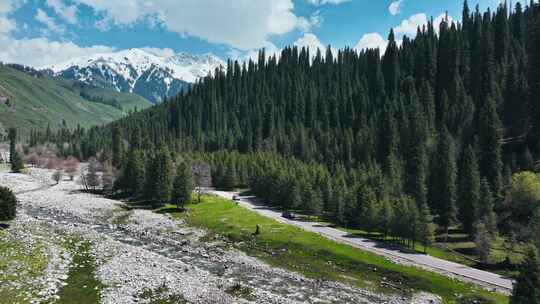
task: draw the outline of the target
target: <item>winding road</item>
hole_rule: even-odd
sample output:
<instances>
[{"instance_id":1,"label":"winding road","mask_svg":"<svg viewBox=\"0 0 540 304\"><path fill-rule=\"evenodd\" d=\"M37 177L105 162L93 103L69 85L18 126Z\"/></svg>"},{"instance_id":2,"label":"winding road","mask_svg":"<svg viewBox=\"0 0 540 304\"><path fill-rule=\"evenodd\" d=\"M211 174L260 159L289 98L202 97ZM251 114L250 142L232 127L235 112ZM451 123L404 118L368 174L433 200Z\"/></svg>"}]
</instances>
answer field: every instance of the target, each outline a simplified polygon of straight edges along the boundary
<instances>
[{"instance_id":1,"label":"winding road","mask_svg":"<svg viewBox=\"0 0 540 304\"><path fill-rule=\"evenodd\" d=\"M290 220L282 217L281 212L274 210L269 207L260 204L255 197L240 197L239 205L243 207L254 211L262 215L284 223L296 226L308 231L313 232L337 242L347 244L356 248L386 257L396 262L415 266L464 281L473 283L506 294L510 294L513 287L513 280L497 274L477 269L464 265L423 254L402 252L398 249L383 248L376 242L372 240L360 237L351 237L347 232L315 222ZM238 192L212 191L208 192L227 199L232 200L233 196L238 196Z\"/></svg>"}]
</instances>

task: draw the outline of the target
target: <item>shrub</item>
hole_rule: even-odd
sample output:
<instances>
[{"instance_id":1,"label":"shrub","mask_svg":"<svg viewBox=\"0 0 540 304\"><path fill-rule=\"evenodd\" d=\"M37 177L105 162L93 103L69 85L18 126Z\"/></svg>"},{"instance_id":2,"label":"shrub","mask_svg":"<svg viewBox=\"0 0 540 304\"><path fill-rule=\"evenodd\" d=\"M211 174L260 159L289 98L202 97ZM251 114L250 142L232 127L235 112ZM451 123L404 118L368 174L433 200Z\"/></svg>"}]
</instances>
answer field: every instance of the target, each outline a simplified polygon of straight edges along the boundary
<instances>
[{"instance_id":1,"label":"shrub","mask_svg":"<svg viewBox=\"0 0 540 304\"><path fill-rule=\"evenodd\" d=\"M16 215L16 210L17 200L15 196L12 191L8 188L0 186L0 221L8 221L14 219Z\"/></svg>"}]
</instances>

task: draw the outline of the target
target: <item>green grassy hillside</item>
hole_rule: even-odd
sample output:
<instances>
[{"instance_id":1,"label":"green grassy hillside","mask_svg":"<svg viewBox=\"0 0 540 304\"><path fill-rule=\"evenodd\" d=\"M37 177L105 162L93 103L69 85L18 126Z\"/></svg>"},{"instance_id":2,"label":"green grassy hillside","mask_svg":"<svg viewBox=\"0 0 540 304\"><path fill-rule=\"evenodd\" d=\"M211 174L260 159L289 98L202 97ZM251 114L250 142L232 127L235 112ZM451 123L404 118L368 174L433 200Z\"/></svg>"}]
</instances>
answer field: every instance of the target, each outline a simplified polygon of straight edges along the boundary
<instances>
[{"instance_id":1,"label":"green grassy hillside","mask_svg":"<svg viewBox=\"0 0 540 304\"><path fill-rule=\"evenodd\" d=\"M61 127L64 119L68 127L75 127L78 123L82 126L89 126L103 124L119 118L135 108L142 109L149 107L151 103L138 95L121 93L106 89L88 86L66 80L47 77L35 77L6 66L0 66L0 132L10 127L18 127L23 135L32 128L43 128L49 125L53 128ZM7 97L9 102L2 101L2 97Z\"/></svg>"}]
</instances>

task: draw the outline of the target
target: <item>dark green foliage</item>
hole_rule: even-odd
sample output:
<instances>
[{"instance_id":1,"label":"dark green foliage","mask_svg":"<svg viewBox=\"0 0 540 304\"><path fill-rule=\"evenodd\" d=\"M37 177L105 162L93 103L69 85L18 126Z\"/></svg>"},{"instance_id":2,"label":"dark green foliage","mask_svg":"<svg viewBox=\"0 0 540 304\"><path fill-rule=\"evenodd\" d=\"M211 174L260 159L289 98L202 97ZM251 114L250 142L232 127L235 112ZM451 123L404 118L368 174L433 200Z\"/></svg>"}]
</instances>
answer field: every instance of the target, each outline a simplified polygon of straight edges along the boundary
<instances>
[{"instance_id":1,"label":"dark green foliage","mask_svg":"<svg viewBox=\"0 0 540 304\"><path fill-rule=\"evenodd\" d=\"M531 27L523 32L528 33L527 38L529 39L528 44L529 63L528 61L530 91L532 112L532 119L533 129L531 133L531 143L537 145L540 138L540 99L538 98L540 95L540 52L538 51L540 48L540 4L534 4L533 8L529 8L526 13L530 18L529 23Z\"/></svg>"},{"instance_id":2,"label":"dark green foliage","mask_svg":"<svg viewBox=\"0 0 540 304\"><path fill-rule=\"evenodd\" d=\"M9 146L10 150L9 149L10 154L10 158L9 161L12 162L13 162L13 158L16 154L17 133L17 130L14 128L10 128L8 131Z\"/></svg>"},{"instance_id":3,"label":"dark green foliage","mask_svg":"<svg viewBox=\"0 0 540 304\"><path fill-rule=\"evenodd\" d=\"M173 203L177 205L178 209L182 209L185 204L191 201L191 196L194 188L192 175L191 168L186 162L180 162L176 170L176 175L173 182L172 195L171 199Z\"/></svg>"},{"instance_id":4,"label":"dark green foliage","mask_svg":"<svg viewBox=\"0 0 540 304\"><path fill-rule=\"evenodd\" d=\"M428 204L424 203L419 205L418 214L417 235L418 239L424 247L424 251L426 251L426 247L430 245L434 241L435 233L435 226L433 223L433 218L430 211Z\"/></svg>"},{"instance_id":5,"label":"dark green foliage","mask_svg":"<svg viewBox=\"0 0 540 304\"><path fill-rule=\"evenodd\" d=\"M477 221L482 223L490 234L495 235L497 232L497 219L496 215L494 211L494 206L495 198L491 190L489 182L485 179L482 179L481 184L480 191L481 195L478 204L478 209L476 213L476 217Z\"/></svg>"},{"instance_id":6,"label":"dark green foliage","mask_svg":"<svg viewBox=\"0 0 540 304\"><path fill-rule=\"evenodd\" d=\"M24 168L24 163L22 158L16 148L17 140L17 130L14 128L10 128L8 132L9 145L10 149L10 153L11 171L14 173L20 173Z\"/></svg>"},{"instance_id":7,"label":"dark green foliage","mask_svg":"<svg viewBox=\"0 0 540 304\"><path fill-rule=\"evenodd\" d=\"M153 157L149 157L147 160L146 169L146 174L144 190L144 196L151 201L163 204L171 199L172 181L172 163L170 153L167 148L160 148Z\"/></svg>"},{"instance_id":8,"label":"dark green foliage","mask_svg":"<svg viewBox=\"0 0 540 304\"><path fill-rule=\"evenodd\" d=\"M459 204L459 219L462 224L464 229L471 235L474 231L474 225L480 214L479 206L480 202L480 175L476 156L473 148L469 146L465 151L460 163L459 178L458 200Z\"/></svg>"},{"instance_id":9,"label":"dark green foliage","mask_svg":"<svg viewBox=\"0 0 540 304\"><path fill-rule=\"evenodd\" d=\"M14 150L16 151L12 154L11 155L11 171L14 173L20 173L24 168L24 163L22 158L18 152L18 151Z\"/></svg>"},{"instance_id":10,"label":"dark green foliage","mask_svg":"<svg viewBox=\"0 0 540 304\"><path fill-rule=\"evenodd\" d=\"M124 156L124 150L123 137L121 133L121 129L117 127L112 130L112 162L113 166L118 167L120 166L123 160Z\"/></svg>"},{"instance_id":11,"label":"dark green foliage","mask_svg":"<svg viewBox=\"0 0 540 304\"><path fill-rule=\"evenodd\" d=\"M502 171L501 148L501 132L502 128L493 98L488 97L480 113L480 128L479 132L480 142L480 153L481 157L480 162L480 170L483 176L487 178L490 184L493 193L496 199L500 200L502 196Z\"/></svg>"},{"instance_id":12,"label":"dark green foliage","mask_svg":"<svg viewBox=\"0 0 540 304\"><path fill-rule=\"evenodd\" d=\"M431 197L431 205L437 213L437 223L447 230L454 221L456 217L456 166L453 139L445 127L439 136L432 180L433 181Z\"/></svg>"},{"instance_id":13,"label":"dark green foliage","mask_svg":"<svg viewBox=\"0 0 540 304\"><path fill-rule=\"evenodd\" d=\"M16 210L17 200L13 192L8 188L4 187L0 187L0 221L8 221L14 219L16 215Z\"/></svg>"},{"instance_id":14,"label":"dark green foliage","mask_svg":"<svg viewBox=\"0 0 540 304\"><path fill-rule=\"evenodd\" d=\"M53 133L49 130L32 133L31 142L37 144L49 141L59 144L69 143L68 151L76 151L85 159L99 152L120 156L123 142L132 150L141 150L147 155L144 187L140 186L141 181L128 183L123 177L118 182L129 195L143 188L143 194L152 200L167 198L166 191L158 194L159 162L157 148L165 146L174 153L183 153L193 160L194 183L197 190L210 185L225 189L245 186L272 206L320 215L341 225L359 227L390 234L399 233L398 238L429 243L433 229L432 219L445 229L458 221L472 237L475 225L480 219L490 234L496 234L497 218L501 234L511 234L527 225L529 220L505 210L504 198L513 172L525 168L533 170L540 154L537 132L540 119L535 91L540 89L538 62L538 4L531 7L518 6L510 12L503 4L493 13L471 12L465 4L461 25L445 19L438 32L431 21L412 39L404 39L400 47L391 32L387 51L342 49L336 54L286 46L279 56L267 57L262 51L257 62L228 62L227 67L202 80L188 91L145 111L137 112L106 126ZM411 231L400 229L401 211L405 209L416 228ZM139 176L130 172L130 154L125 161L118 156L115 161L121 168L124 177ZM501 228L508 218L519 223ZM481 179L487 180L481 189Z\"/></svg>"},{"instance_id":15,"label":"dark green foliage","mask_svg":"<svg viewBox=\"0 0 540 304\"><path fill-rule=\"evenodd\" d=\"M145 160L144 153L140 150L132 150L128 153L127 160L119 178L117 179L115 184L115 188L127 193L132 196L138 196L141 192L144 186L145 176Z\"/></svg>"},{"instance_id":16,"label":"dark green foliage","mask_svg":"<svg viewBox=\"0 0 540 304\"><path fill-rule=\"evenodd\" d=\"M522 264L520 273L516 280L514 287L513 293L510 299L511 304L540 304L540 262L538 256L537 250L531 247L528 251Z\"/></svg>"}]
</instances>

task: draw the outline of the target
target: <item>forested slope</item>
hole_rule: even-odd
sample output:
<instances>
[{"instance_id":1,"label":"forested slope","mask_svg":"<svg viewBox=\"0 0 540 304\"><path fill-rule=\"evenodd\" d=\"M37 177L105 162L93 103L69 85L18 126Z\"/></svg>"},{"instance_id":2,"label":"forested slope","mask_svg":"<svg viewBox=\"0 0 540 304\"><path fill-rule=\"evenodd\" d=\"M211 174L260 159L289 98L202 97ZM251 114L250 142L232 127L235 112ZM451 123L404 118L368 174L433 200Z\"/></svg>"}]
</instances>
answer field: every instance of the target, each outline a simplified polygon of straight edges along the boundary
<instances>
[{"instance_id":1,"label":"forested slope","mask_svg":"<svg viewBox=\"0 0 540 304\"><path fill-rule=\"evenodd\" d=\"M119 93L111 90L98 88L66 80L36 74L27 68L19 66L0 66L0 95L3 99L0 103L0 128L18 127L23 135L28 133L32 128L46 129L48 125L52 129L62 129L64 122L67 127L73 128L78 125L87 127L104 124L120 118L135 108L142 109L149 107L151 103L139 96L132 94Z\"/></svg>"},{"instance_id":2,"label":"forested slope","mask_svg":"<svg viewBox=\"0 0 540 304\"><path fill-rule=\"evenodd\" d=\"M33 143L51 140L59 143L68 142L83 159L102 151L112 156L113 164L120 168L133 168L133 164L166 160L177 153L189 153L191 158L203 159L212 164L214 184L227 188L237 185L249 185L256 194L284 208L301 209L317 215L323 214L341 225L358 226L415 240L427 241L432 219L444 230L457 223L469 234L486 231L494 236L498 231L527 240L531 218L507 199L512 173L535 169L540 151L540 6L532 3L524 8L518 3L511 11L503 4L494 12L471 11L465 2L461 23L444 21L437 30L431 23L420 29L414 39L404 38L400 47L391 31L388 46L383 55L376 48L359 52L344 48L336 54L290 47L284 49L279 58L260 53L258 62L229 62L227 69L203 80L186 93L148 110L131 115L106 127L77 132L76 141L70 141L65 132L55 137L34 134ZM157 173L151 164L145 174L152 180ZM131 177L125 174L118 179Z\"/></svg>"}]
</instances>

